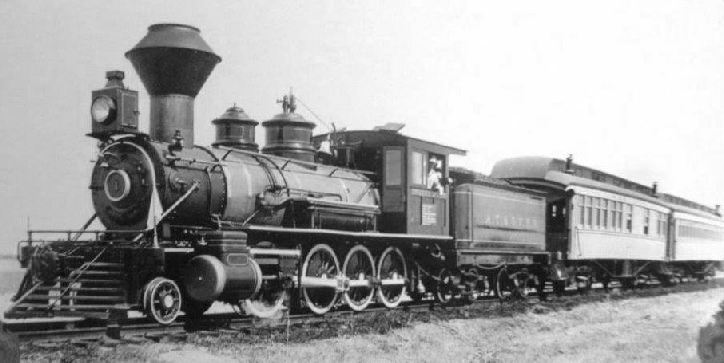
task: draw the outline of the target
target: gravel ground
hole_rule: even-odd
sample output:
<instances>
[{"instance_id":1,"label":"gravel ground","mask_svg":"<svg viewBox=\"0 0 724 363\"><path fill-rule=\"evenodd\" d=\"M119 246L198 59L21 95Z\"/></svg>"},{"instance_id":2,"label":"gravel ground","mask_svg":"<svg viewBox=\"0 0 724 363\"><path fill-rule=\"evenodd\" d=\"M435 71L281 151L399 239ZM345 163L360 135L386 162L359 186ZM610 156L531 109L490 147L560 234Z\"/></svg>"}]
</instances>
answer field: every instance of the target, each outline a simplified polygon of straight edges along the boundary
<instances>
[{"instance_id":1,"label":"gravel ground","mask_svg":"<svg viewBox=\"0 0 724 363\"><path fill-rule=\"evenodd\" d=\"M159 352L152 360L163 362L189 362L212 361L221 362L250 361L397 362L438 362L442 361L481 362L699 362L696 352L698 329L710 320L724 297L724 289L714 289L704 292L683 293L662 297L628 300L615 300L578 306L569 310L551 311L545 305L532 308L526 313L506 318L453 320L416 324L407 328L397 329L385 335L367 335L312 341L304 344L245 345L218 349L191 345L148 347Z\"/></svg>"},{"instance_id":2,"label":"gravel ground","mask_svg":"<svg viewBox=\"0 0 724 363\"><path fill-rule=\"evenodd\" d=\"M175 342L171 339L155 343L143 342L114 346L98 346L87 348L68 348L48 350L25 348L24 361L122 361L173 362L177 363L269 361L286 362L487 362L699 362L696 352L698 329L709 321L724 297L724 289L717 288L702 292L690 292L650 298L620 299L614 296L603 301L579 305L564 303L526 304L511 308L492 309L488 315L500 316L494 318L440 319L437 314L423 314L428 319L411 319L409 314L402 312L391 313L366 321L358 320L293 330L291 343L285 343L283 330L274 333L253 335L241 334L196 333ZM312 338L306 335L334 337L329 339ZM379 324L389 320L396 320L389 324Z\"/></svg>"}]
</instances>

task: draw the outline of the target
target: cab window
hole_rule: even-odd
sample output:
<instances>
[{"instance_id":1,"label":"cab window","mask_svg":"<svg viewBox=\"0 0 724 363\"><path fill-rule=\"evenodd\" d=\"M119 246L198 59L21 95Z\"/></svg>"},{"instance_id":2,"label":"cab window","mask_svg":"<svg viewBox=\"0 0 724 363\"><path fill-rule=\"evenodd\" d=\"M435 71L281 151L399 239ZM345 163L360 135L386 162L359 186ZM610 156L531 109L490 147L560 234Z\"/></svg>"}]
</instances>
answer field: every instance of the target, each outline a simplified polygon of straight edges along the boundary
<instances>
[{"instance_id":1,"label":"cab window","mask_svg":"<svg viewBox=\"0 0 724 363\"><path fill-rule=\"evenodd\" d=\"M423 152L413 151L411 159L411 185L426 185L427 167L427 161L426 156Z\"/></svg>"},{"instance_id":2,"label":"cab window","mask_svg":"<svg viewBox=\"0 0 724 363\"><path fill-rule=\"evenodd\" d=\"M402 150L387 150L385 156L385 184L389 186L394 186L401 185L402 181L401 169L402 161Z\"/></svg>"}]
</instances>

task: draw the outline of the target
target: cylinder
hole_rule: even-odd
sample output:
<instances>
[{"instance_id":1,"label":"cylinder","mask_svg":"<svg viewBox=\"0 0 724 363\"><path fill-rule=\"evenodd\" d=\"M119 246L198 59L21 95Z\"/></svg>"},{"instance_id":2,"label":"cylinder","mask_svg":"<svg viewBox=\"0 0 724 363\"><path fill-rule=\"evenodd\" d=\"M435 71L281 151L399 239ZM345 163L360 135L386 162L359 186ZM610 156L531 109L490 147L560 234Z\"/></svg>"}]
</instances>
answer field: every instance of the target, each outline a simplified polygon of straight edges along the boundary
<instances>
[{"instance_id":1,"label":"cylinder","mask_svg":"<svg viewBox=\"0 0 724 363\"><path fill-rule=\"evenodd\" d=\"M205 255L194 257L187 265L185 269L184 284L187 293L193 300L204 302L210 302L216 300L224 290L227 278L225 269L222 263L216 257Z\"/></svg>"},{"instance_id":2,"label":"cylinder","mask_svg":"<svg viewBox=\"0 0 724 363\"><path fill-rule=\"evenodd\" d=\"M257 294L261 287L262 279L262 274L258 264L248 254L232 253L223 256L223 262L216 257L208 255L196 256L190 260L185 269L184 283L185 289L189 297L199 302L211 302L217 300L236 302L250 298Z\"/></svg>"}]
</instances>

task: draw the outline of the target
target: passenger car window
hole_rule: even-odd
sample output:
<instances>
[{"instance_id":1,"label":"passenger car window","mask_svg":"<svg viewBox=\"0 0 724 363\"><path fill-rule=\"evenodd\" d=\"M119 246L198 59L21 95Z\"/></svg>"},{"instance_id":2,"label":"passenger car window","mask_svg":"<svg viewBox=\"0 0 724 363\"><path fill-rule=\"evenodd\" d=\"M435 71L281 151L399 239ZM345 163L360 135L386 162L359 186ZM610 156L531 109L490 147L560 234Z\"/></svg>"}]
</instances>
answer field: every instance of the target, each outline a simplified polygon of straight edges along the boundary
<instances>
[{"instance_id":1,"label":"passenger car window","mask_svg":"<svg viewBox=\"0 0 724 363\"><path fill-rule=\"evenodd\" d=\"M650 215L650 210L646 209L644 209L644 221L643 232L645 235L649 235L649 231Z\"/></svg>"},{"instance_id":2,"label":"passenger car window","mask_svg":"<svg viewBox=\"0 0 724 363\"><path fill-rule=\"evenodd\" d=\"M624 204L626 219L626 231L630 233L632 232L633 228L632 223L633 219L632 210L632 205L628 204Z\"/></svg>"},{"instance_id":3,"label":"passenger car window","mask_svg":"<svg viewBox=\"0 0 724 363\"><path fill-rule=\"evenodd\" d=\"M592 197L587 196L586 199L586 209L587 213L586 220L586 226L590 228L593 224L593 212L592 201Z\"/></svg>"}]
</instances>

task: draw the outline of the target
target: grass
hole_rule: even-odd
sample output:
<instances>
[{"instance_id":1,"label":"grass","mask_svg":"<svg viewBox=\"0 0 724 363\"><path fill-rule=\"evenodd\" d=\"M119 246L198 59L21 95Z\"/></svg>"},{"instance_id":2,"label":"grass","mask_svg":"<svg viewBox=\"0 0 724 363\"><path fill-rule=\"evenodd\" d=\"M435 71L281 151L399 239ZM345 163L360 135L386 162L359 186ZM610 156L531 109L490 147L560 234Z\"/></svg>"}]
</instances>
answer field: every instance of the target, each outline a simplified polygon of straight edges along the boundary
<instances>
[{"instance_id":1,"label":"grass","mask_svg":"<svg viewBox=\"0 0 724 363\"><path fill-rule=\"evenodd\" d=\"M223 352L236 356L248 356L250 349L254 351L251 355L260 358L269 353L267 350L280 346L303 346L309 343L332 339L348 339L358 336L383 336L403 328L408 328L420 323L439 324L443 322L458 319L509 317L528 313L536 309L537 313L545 313L560 308L566 309L565 305L541 309L538 304L519 302L508 304L478 305L461 308L437 309L433 311L411 311L404 309L357 315L343 318L332 318L303 325L294 325L287 331L286 326L261 327L236 331L202 331L165 337L158 342L161 346L151 350L130 346L120 346L111 353L100 342L80 347L69 345L44 347L24 345L21 350L24 356L35 358L50 357L63 361L63 357L73 357L76 361L95 360L126 361L148 361L158 354L172 352L177 345L191 346L211 354ZM382 347L391 352L397 349L391 346Z\"/></svg>"},{"instance_id":2,"label":"grass","mask_svg":"<svg viewBox=\"0 0 724 363\"><path fill-rule=\"evenodd\" d=\"M24 344L22 351L28 361L50 358L55 361L71 358L78 361L153 361L198 362L214 359L237 359L241 361L293 361L297 362L382 361L452 361L501 362L533 361L560 362L651 361L664 362L697 361L695 347L701 318L707 318L717 311L723 289L710 290L636 299L627 298L646 293L598 295L539 303L525 303L478 305L452 309L436 309L432 311L407 311L403 309L324 320L292 327L288 332L286 327L260 327L239 331L204 331L165 337L157 342L144 341L110 347L101 342L80 346L67 345L46 348Z\"/></svg>"}]
</instances>

